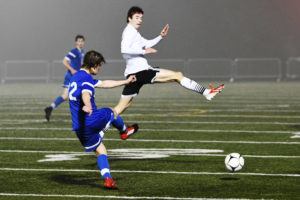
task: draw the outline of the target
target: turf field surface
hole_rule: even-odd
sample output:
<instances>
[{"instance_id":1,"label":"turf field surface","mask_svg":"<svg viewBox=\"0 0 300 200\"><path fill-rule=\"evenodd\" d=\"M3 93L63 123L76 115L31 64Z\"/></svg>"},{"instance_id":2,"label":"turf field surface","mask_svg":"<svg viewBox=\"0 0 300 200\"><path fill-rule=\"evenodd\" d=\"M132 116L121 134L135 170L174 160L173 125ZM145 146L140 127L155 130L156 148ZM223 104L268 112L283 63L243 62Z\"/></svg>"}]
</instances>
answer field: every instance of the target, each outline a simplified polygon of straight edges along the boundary
<instances>
[{"instance_id":1,"label":"turf field surface","mask_svg":"<svg viewBox=\"0 0 300 200\"><path fill-rule=\"evenodd\" d=\"M133 104L122 116L127 124L138 123L141 130L127 141L120 140L117 132L112 128L105 134L104 143L108 151L110 166L113 178L120 187L120 191L110 191L102 189L103 181L97 168L95 156L91 153L86 153L71 130L71 121L67 101L53 112L50 123L45 121L43 109L51 103L62 91L60 84L0 84L0 176L1 182L0 199L142 199L300 199L300 93L300 82L273 83L269 82L253 83L225 83L226 89L209 103L202 97L175 84L158 84L145 86L134 100ZM96 89L96 104L100 107L112 107L118 102L122 88L114 89ZM231 173L225 169L224 161L226 154L236 151L245 157L245 167L238 173Z\"/></svg>"}]
</instances>

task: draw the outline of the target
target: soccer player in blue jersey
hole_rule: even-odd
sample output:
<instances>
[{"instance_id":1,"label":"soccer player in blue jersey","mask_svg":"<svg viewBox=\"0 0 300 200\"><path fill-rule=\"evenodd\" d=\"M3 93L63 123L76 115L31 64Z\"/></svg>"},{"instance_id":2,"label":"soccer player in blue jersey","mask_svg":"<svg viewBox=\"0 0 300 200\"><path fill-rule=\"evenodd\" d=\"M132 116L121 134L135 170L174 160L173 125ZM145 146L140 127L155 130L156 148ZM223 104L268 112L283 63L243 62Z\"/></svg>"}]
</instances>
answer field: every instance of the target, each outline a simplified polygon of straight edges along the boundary
<instances>
[{"instance_id":1,"label":"soccer player in blue jersey","mask_svg":"<svg viewBox=\"0 0 300 200\"><path fill-rule=\"evenodd\" d=\"M71 78L69 90L68 92L70 109L72 117L73 129L76 133L82 145L85 147L86 151L95 151L97 158L97 163L100 170L101 174L105 180L104 187L110 189L116 189L118 188L111 176L107 156L107 152L102 140L104 135L108 128L112 125L120 131L122 135L132 134L138 130L137 124L129 127L126 127L121 117L111 108L104 108L98 109L95 103L94 95L95 95L94 87L105 88L111 88L130 83L136 81L135 76L131 76L126 80L114 81L116 80L106 80L102 81L93 79L92 75L96 75L99 72L101 65L105 63L103 56L99 53L95 51L88 51L84 57L82 68Z\"/></svg>"},{"instance_id":2,"label":"soccer player in blue jersey","mask_svg":"<svg viewBox=\"0 0 300 200\"><path fill-rule=\"evenodd\" d=\"M81 68L82 60L84 55L84 51L83 46L84 48L85 39L83 35L78 35L75 37L75 41L76 47L69 52L64 58L62 62L63 64L67 69L63 86L64 89L62 95L56 98L52 104L44 109L45 113L45 116L48 122L50 119L50 117L53 110L55 108L68 99L68 89L70 80L75 73Z\"/></svg>"}]
</instances>

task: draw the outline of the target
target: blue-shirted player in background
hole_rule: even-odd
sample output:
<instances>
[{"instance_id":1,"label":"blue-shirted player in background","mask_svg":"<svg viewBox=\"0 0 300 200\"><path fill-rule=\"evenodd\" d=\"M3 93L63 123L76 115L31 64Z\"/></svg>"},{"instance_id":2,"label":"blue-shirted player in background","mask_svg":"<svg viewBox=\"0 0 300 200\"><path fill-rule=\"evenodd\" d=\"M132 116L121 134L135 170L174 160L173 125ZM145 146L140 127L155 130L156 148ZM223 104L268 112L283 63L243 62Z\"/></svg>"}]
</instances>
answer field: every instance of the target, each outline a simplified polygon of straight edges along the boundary
<instances>
[{"instance_id":1,"label":"blue-shirted player in background","mask_svg":"<svg viewBox=\"0 0 300 200\"><path fill-rule=\"evenodd\" d=\"M68 99L68 91L69 83L73 75L81 68L82 60L84 55L84 51L83 47L85 42L85 38L81 35L76 35L75 40L76 48L72 49L64 58L62 62L67 69L68 69L66 73L64 82L63 86L64 90L61 96L57 97L53 103L48 107L47 106L44 110L45 112L45 116L48 122L50 119L50 117L53 110L55 108Z\"/></svg>"},{"instance_id":2,"label":"blue-shirted player in background","mask_svg":"<svg viewBox=\"0 0 300 200\"><path fill-rule=\"evenodd\" d=\"M68 93L69 97L70 110L72 115L73 129L76 133L82 145L85 147L86 151L95 151L97 158L97 163L100 170L101 174L105 180L104 187L110 189L116 189L118 188L111 176L107 156L107 152L102 140L105 133L111 124L119 130L121 135L130 135L134 133L138 130L137 124L127 127L125 125L121 117L111 108L105 108L97 109L94 98L95 94L94 87L105 88L111 88L127 84L136 81L135 76L131 76L126 80L114 81L116 80L106 80L102 81L93 79L92 75L96 75L99 72L101 65L105 63L103 56L99 53L95 51L88 51L84 57L82 67L71 79Z\"/></svg>"}]
</instances>

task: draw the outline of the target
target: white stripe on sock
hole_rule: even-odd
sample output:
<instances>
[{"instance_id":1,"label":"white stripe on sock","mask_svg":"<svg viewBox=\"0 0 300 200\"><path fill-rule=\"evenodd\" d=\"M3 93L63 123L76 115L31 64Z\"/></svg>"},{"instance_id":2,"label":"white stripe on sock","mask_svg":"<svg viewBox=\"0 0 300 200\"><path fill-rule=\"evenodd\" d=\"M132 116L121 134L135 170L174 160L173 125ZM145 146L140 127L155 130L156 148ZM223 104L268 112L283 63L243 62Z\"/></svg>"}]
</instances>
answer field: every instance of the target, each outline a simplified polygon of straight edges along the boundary
<instances>
[{"instance_id":1,"label":"white stripe on sock","mask_svg":"<svg viewBox=\"0 0 300 200\"><path fill-rule=\"evenodd\" d=\"M110 173L110 170L107 168L105 168L101 170L101 175L104 176L104 174L109 173Z\"/></svg>"}]
</instances>

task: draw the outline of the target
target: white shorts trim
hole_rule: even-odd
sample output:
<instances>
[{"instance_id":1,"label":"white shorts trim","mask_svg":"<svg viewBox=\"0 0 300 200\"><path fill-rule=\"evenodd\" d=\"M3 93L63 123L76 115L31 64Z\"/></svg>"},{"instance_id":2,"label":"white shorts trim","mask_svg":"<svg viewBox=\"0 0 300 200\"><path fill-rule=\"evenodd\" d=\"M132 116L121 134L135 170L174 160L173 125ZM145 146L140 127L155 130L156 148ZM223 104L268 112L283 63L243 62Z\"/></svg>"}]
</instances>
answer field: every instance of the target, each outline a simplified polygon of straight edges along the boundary
<instances>
[{"instance_id":1,"label":"white shorts trim","mask_svg":"<svg viewBox=\"0 0 300 200\"><path fill-rule=\"evenodd\" d=\"M100 142L101 144L102 138L99 138L98 142L95 144L91 146L87 147L84 148L87 150L88 150L97 146L99 146Z\"/></svg>"},{"instance_id":2,"label":"white shorts trim","mask_svg":"<svg viewBox=\"0 0 300 200\"><path fill-rule=\"evenodd\" d=\"M122 98L131 98L137 96L137 93L130 95L121 95Z\"/></svg>"}]
</instances>

